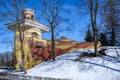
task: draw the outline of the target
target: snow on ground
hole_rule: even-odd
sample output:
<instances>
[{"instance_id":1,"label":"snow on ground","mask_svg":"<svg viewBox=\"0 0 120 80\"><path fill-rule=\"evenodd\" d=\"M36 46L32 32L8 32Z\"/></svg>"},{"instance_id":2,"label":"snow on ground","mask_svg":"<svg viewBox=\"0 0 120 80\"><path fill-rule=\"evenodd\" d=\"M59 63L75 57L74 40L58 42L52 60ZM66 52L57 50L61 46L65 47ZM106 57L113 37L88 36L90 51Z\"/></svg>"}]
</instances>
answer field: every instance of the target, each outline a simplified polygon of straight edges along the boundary
<instances>
[{"instance_id":1,"label":"snow on ground","mask_svg":"<svg viewBox=\"0 0 120 80\"><path fill-rule=\"evenodd\" d=\"M2 72L6 72L8 70L0 69L0 74Z\"/></svg>"},{"instance_id":2,"label":"snow on ground","mask_svg":"<svg viewBox=\"0 0 120 80\"><path fill-rule=\"evenodd\" d=\"M56 60L57 61L50 61L44 62L36 66L31 69L30 68L27 72L28 74L26 75L39 76L46 77L63 78L73 80L119 80L120 78L120 57L115 59L107 56L101 57L87 58L83 58L77 61L73 60L76 59L81 53L86 52L91 52L94 50L78 50L80 51L76 51L69 53L67 53L63 55L57 57ZM120 50L118 49L114 50L116 49L110 49L106 51L107 55L115 55L120 54Z\"/></svg>"},{"instance_id":3,"label":"snow on ground","mask_svg":"<svg viewBox=\"0 0 120 80\"><path fill-rule=\"evenodd\" d=\"M109 55L115 57L119 57L120 55L120 49L108 49L110 50L106 50L107 55Z\"/></svg>"}]
</instances>

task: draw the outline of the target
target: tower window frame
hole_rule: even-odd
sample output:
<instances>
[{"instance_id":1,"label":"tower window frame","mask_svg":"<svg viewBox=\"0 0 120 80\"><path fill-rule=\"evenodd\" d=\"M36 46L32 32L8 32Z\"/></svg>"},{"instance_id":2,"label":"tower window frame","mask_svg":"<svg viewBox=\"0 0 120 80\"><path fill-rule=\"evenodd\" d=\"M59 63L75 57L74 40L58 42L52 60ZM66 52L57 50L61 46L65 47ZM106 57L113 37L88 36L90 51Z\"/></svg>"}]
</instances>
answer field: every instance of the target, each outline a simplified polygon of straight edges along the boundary
<instances>
[{"instance_id":1,"label":"tower window frame","mask_svg":"<svg viewBox=\"0 0 120 80\"><path fill-rule=\"evenodd\" d=\"M39 35L35 32L32 32L31 35L32 38L37 38L38 36Z\"/></svg>"}]
</instances>

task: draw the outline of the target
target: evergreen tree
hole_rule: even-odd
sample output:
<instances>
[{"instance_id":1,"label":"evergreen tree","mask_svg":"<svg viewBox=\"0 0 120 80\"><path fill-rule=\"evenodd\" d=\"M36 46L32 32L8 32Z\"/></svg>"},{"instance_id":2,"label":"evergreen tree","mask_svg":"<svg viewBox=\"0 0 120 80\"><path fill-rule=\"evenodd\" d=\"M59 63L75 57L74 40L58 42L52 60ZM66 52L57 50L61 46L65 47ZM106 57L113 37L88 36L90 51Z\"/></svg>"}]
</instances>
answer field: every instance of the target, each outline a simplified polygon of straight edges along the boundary
<instances>
[{"instance_id":1,"label":"evergreen tree","mask_svg":"<svg viewBox=\"0 0 120 80\"><path fill-rule=\"evenodd\" d=\"M92 32L91 31L89 27L86 33L85 41L90 42L94 41L93 40Z\"/></svg>"},{"instance_id":2,"label":"evergreen tree","mask_svg":"<svg viewBox=\"0 0 120 80\"><path fill-rule=\"evenodd\" d=\"M105 34L103 33L100 34L100 39L99 39L101 43L101 45L106 46L104 45L108 45L108 42Z\"/></svg>"}]
</instances>

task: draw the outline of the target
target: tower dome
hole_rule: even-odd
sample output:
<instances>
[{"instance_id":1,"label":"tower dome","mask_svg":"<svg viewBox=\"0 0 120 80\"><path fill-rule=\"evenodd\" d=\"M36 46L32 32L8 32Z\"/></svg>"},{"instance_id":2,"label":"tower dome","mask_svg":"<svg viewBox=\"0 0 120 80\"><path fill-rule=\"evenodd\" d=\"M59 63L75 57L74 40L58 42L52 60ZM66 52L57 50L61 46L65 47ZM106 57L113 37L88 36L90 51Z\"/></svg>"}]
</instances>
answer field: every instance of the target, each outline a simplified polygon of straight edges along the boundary
<instances>
[{"instance_id":1,"label":"tower dome","mask_svg":"<svg viewBox=\"0 0 120 80\"><path fill-rule=\"evenodd\" d=\"M31 9L24 9L23 12L23 18L25 19L29 19L34 20L34 11Z\"/></svg>"}]
</instances>

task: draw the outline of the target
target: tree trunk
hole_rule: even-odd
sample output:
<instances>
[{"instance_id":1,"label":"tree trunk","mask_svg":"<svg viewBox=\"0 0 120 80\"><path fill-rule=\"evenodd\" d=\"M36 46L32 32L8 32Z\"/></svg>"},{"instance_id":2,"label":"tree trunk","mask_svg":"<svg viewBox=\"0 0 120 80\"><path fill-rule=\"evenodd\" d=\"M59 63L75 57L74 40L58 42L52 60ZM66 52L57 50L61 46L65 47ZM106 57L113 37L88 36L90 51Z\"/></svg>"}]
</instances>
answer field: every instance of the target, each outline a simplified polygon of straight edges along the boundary
<instances>
[{"instance_id":1,"label":"tree trunk","mask_svg":"<svg viewBox=\"0 0 120 80\"><path fill-rule=\"evenodd\" d=\"M51 27L52 34L51 35L51 42L52 40L51 44L52 42L51 47L51 51L52 49L51 53L52 51L51 56L54 62L55 60L55 50L54 37L54 29L55 28Z\"/></svg>"},{"instance_id":2,"label":"tree trunk","mask_svg":"<svg viewBox=\"0 0 120 80\"><path fill-rule=\"evenodd\" d=\"M24 71L24 73L27 73L25 67L24 63L25 65L24 57L25 52L24 51L24 31L21 30L21 27L18 21L17 19L19 31L20 40L20 44L21 56L21 60L22 58L20 66L22 67L21 70L22 71Z\"/></svg>"},{"instance_id":3,"label":"tree trunk","mask_svg":"<svg viewBox=\"0 0 120 80\"><path fill-rule=\"evenodd\" d=\"M111 38L111 45L114 46L115 46L115 40L116 42L115 37L115 33L113 25L110 27L112 27ZM112 24L113 24L113 23L112 22Z\"/></svg>"},{"instance_id":4,"label":"tree trunk","mask_svg":"<svg viewBox=\"0 0 120 80\"><path fill-rule=\"evenodd\" d=\"M98 5L98 0L95 0L95 3L94 0L90 0L90 4L89 7L90 11L90 15L92 26L93 35L94 43L94 52L96 56L98 55L97 44L97 29L96 31L97 27L96 24L97 20L96 22L97 15Z\"/></svg>"}]
</instances>

